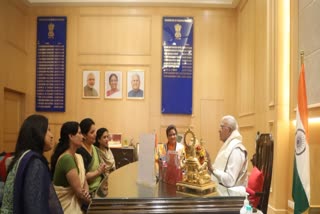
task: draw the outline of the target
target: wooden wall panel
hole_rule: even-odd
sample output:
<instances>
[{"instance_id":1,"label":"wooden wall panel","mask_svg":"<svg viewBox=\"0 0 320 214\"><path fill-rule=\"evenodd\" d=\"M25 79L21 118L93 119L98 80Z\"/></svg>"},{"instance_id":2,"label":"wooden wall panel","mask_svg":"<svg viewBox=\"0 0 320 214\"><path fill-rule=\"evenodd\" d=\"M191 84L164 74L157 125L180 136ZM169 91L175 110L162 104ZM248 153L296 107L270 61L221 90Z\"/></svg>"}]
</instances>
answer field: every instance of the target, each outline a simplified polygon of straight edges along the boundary
<instances>
[{"instance_id":1,"label":"wooden wall panel","mask_svg":"<svg viewBox=\"0 0 320 214\"><path fill-rule=\"evenodd\" d=\"M205 142L205 146L209 153L212 161L214 161L215 158L219 150L222 145L222 143L219 138L220 121L222 117L223 117L225 113L224 104L223 100L210 100L202 99L200 102L201 109L200 118L201 116L200 134L199 138L202 138Z\"/></svg>"},{"instance_id":2,"label":"wooden wall panel","mask_svg":"<svg viewBox=\"0 0 320 214\"><path fill-rule=\"evenodd\" d=\"M4 3L1 13L4 15L2 29L3 40L1 41L2 45L0 49L1 49L2 53L1 62L1 69L0 73L3 73L0 78L4 81L4 85L8 88L17 91L24 92L26 88L25 76L21 75L27 70L26 66L28 58L28 52L27 47L28 39L28 9L16 0L10 1L3 1Z\"/></svg>"},{"instance_id":3,"label":"wooden wall panel","mask_svg":"<svg viewBox=\"0 0 320 214\"><path fill-rule=\"evenodd\" d=\"M239 115L241 116L254 113L255 92L254 88L255 84L255 60L255 45L255 1L247 1L240 11L238 19L239 27L238 25L239 33L238 43L239 49L239 53L238 57L239 61L238 68L238 88L239 94L238 99L239 107Z\"/></svg>"},{"instance_id":4,"label":"wooden wall panel","mask_svg":"<svg viewBox=\"0 0 320 214\"><path fill-rule=\"evenodd\" d=\"M275 87L275 57L275 30L276 32L275 17L274 10L271 8L274 8L274 1L276 0L270 0L268 1L267 2L267 11L266 15L267 21L267 30L266 34L267 40L267 62L266 66L267 80L267 91L266 89L267 94L269 107L273 107L275 104L275 97L276 99L275 92L276 92Z\"/></svg>"},{"instance_id":5,"label":"wooden wall panel","mask_svg":"<svg viewBox=\"0 0 320 214\"><path fill-rule=\"evenodd\" d=\"M202 63L195 63L195 79L201 79L201 81L195 81L195 89L202 99L226 99L235 86L231 84L227 84L235 81L235 77L234 73L236 56L234 47L236 46L236 35L228 32L236 30L236 21L234 13L227 12L218 14L218 15L212 12L208 12L202 22L195 22L195 33L202 36L200 38L196 37L195 52L196 56L200 57ZM196 52L201 49L200 53ZM228 89L225 91L227 85Z\"/></svg>"},{"instance_id":6,"label":"wooden wall panel","mask_svg":"<svg viewBox=\"0 0 320 214\"><path fill-rule=\"evenodd\" d=\"M151 18L147 16L80 16L79 21L79 29L78 33L79 37L78 44L79 42L79 54L92 54L135 55L150 55L150 41L151 37L150 32L151 22Z\"/></svg>"},{"instance_id":7,"label":"wooden wall panel","mask_svg":"<svg viewBox=\"0 0 320 214\"><path fill-rule=\"evenodd\" d=\"M141 56L117 55L105 55L87 54L83 54L79 56L79 65L84 66L106 65L111 66L132 65L136 64L137 65L149 65L151 62L151 57L149 56Z\"/></svg>"},{"instance_id":8,"label":"wooden wall panel","mask_svg":"<svg viewBox=\"0 0 320 214\"><path fill-rule=\"evenodd\" d=\"M24 119L24 95L13 91L7 90L5 90L4 95L4 124L6 124L4 127L4 150L7 152L14 152L18 134L19 132L20 126L21 126Z\"/></svg>"},{"instance_id":9,"label":"wooden wall panel","mask_svg":"<svg viewBox=\"0 0 320 214\"><path fill-rule=\"evenodd\" d=\"M13 1L9 1L9 6L8 6L6 11L5 12L7 16L6 21L7 22L5 31L6 35L6 39L9 44L16 48L25 53L27 52L26 45L28 37L27 36L27 29L28 25L27 12L19 5Z\"/></svg>"}]
</instances>

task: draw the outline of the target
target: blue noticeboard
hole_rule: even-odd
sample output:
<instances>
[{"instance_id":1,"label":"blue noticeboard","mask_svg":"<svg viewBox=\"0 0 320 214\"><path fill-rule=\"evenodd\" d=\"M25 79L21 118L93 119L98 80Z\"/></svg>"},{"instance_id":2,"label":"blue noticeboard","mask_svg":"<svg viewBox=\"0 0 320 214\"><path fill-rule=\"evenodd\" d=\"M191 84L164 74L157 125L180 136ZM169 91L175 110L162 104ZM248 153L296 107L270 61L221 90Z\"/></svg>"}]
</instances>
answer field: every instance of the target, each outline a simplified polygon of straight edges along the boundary
<instances>
[{"instance_id":1,"label":"blue noticeboard","mask_svg":"<svg viewBox=\"0 0 320 214\"><path fill-rule=\"evenodd\" d=\"M163 22L162 59L162 101L161 112L164 114L192 114L192 100L193 78L193 18L187 17L163 17Z\"/></svg>"},{"instance_id":2,"label":"blue noticeboard","mask_svg":"<svg viewBox=\"0 0 320 214\"><path fill-rule=\"evenodd\" d=\"M36 111L57 112L65 112L65 95L66 63L66 25L67 17L37 17L37 45L36 68Z\"/></svg>"}]
</instances>

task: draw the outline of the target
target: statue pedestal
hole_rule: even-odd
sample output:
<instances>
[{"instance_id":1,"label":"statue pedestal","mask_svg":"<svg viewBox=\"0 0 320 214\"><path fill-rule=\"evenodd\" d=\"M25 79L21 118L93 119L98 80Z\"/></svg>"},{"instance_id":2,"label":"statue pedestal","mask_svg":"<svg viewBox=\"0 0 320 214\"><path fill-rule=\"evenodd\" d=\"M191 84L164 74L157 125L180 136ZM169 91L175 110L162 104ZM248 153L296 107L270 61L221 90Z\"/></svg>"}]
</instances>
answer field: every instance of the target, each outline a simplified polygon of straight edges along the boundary
<instances>
[{"instance_id":1,"label":"statue pedestal","mask_svg":"<svg viewBox=\"0 0 320 214\"><path fill-rule=\"evenodd\" d=\"M216 183L212 182L200 185L196 184L191 184L187 182L179 182L176 184L177 190L177 192L185 195L192 196L204 197L215 196L218 194L216 189L217 185Z\"/></svg>"}]
</instances>

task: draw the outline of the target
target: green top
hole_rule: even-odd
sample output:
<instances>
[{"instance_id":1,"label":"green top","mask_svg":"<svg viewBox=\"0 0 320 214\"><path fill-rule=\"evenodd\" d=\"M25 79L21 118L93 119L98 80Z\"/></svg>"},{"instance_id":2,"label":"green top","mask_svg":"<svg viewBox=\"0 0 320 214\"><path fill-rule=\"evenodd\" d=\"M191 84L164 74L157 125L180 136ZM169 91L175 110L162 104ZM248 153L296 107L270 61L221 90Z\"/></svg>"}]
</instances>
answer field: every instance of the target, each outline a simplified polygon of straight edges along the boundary
<instances>
[{"instance_id":1,"label":"green top","mask_svg":"<svg viewBox=\"0 0 320 214\"><path fill-rule=\"evenodd\" d=\"M95 146L93 146L92 159L92 160L90 164L90 168L89 166L90 171L94 171L98 169L100 164L99 157ZM102 176L97 176L93 181L89 182L89 192L93 192L96 191L96 190L100 184L100 183L102 180Z\"/></svg>"},{"instance_id":2,"label":"green top","mask_svg":"<svg viewBox=\"0 0 320 214\"><path fill-rule=\"evenodd\" d=\"M66 175L69 171L75 168L76 168L78 173L79 173L79 168L78 170L77 165L74 158L71 154L62 154L62 155L58 160L55 169L53 180L54 185L58 186L69 187L70 185L68 182Z\"/></svg>"}]
</instances>

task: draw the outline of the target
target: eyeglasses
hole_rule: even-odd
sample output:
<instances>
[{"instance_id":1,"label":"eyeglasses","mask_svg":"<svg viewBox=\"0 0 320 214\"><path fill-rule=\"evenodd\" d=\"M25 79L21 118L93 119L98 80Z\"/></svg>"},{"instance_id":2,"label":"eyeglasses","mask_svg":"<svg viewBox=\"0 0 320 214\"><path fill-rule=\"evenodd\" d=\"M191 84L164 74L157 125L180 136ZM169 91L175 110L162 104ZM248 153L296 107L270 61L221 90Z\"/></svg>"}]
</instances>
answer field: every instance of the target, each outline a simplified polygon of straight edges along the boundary
<instances>
[{"instance_id":1,"label":"eyeglasses","mask_svg":"<svg viewBox=\"0 0 320 214\"><path fill-rule=\"evenodd\" d=\"M232 129L231 128L225 125L220 125L220 127L221 129L226 128Z\"/></svg>"}]
</instances>

